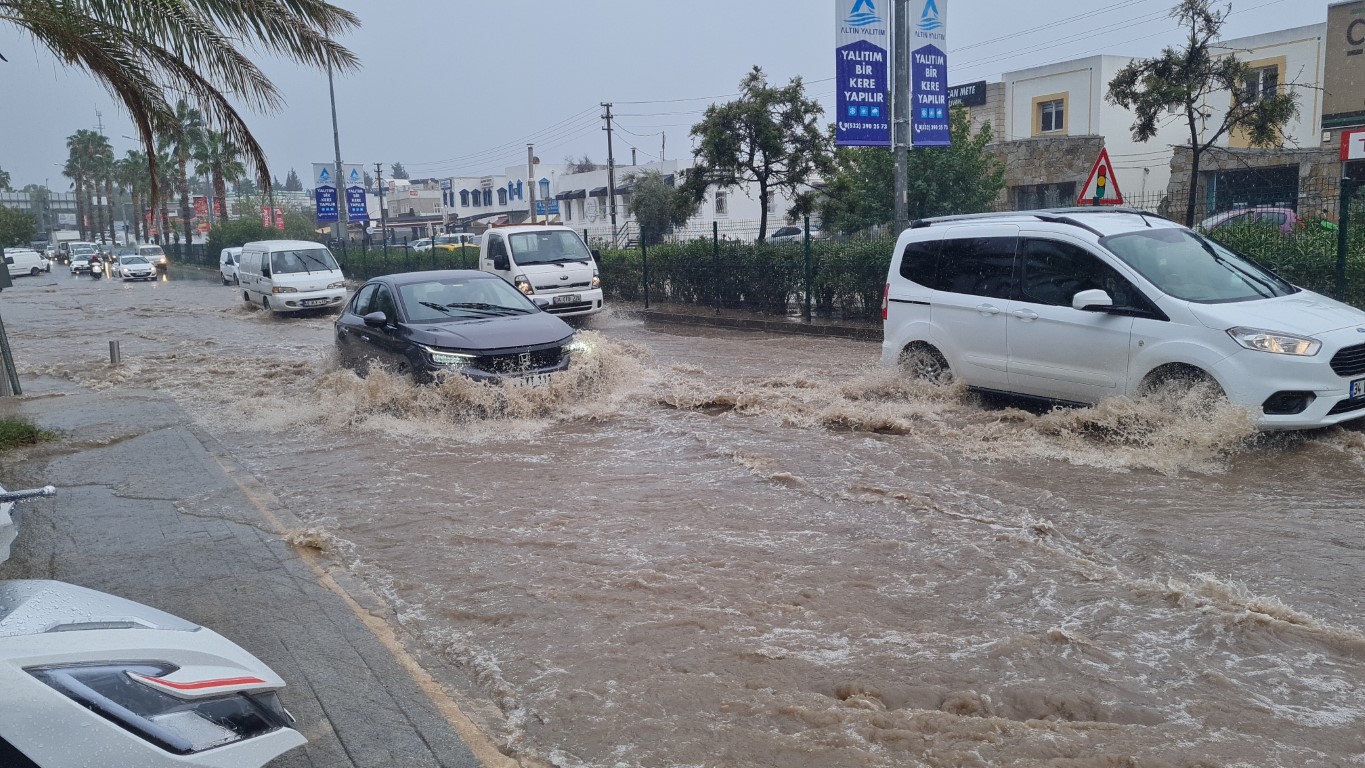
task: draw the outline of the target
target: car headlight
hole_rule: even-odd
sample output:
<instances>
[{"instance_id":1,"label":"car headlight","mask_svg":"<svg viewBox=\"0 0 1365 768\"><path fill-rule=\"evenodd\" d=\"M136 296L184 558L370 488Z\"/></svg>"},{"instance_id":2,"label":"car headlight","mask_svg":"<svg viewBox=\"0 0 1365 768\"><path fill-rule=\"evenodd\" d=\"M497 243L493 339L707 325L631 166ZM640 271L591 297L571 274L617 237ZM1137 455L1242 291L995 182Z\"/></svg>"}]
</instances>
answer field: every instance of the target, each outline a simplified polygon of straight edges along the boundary
<instances>
[{"instance_id":1,"label":"car headlight","mask_svg":"<svg viewBox=\"0 0 1365 768\"><path fill-rule=\"evenodd\" d=\"M591 281L591 287L595 289L601 287L601 281L598 273L594 271Z\"/></svg>"},{"instance_id":2,"label":"car headlight","mask_svg":"<svg viewBox=\"0 0 1365 768\"><path fill-rule=\"evenodd\" d=\"M529 281L524 275L519 275L514 278L514 285L526 295L534 295L535 291L534 288Z\"/></svg>"},{"instance_id":3,"label":"car headlight","mask_svg":"<svg viewBox=\"0 0 1365 768\"><path fill-rule=\"evenodd\" d=\"M573 354L584 354L592 352L595 348L595 345L588 341L579 338L575 336L562 346L562 350L566 353Z\"/></svg>"},{"instance_id":4,"label":"car headlight","mask_svg":"<svg viewBox=\"0 0 1365 768\"><path fill-rule=\"evenodd\" d=\"M276 294L293 293L297 293L299 289L292 287L286 287L276 286L272 288L272 293Z\"/></svg>"},{"instance_id":5,"label":"car headlight","mask_svg":"<svg viewBox=\"0 0 1365 768\"><path fill-rule=\"evenodd\" d=\"M1275 331L1243 327L1234 327L1227 331L1228 335L1245 348L1269 353L1302 356L1313 356L1321 349L1321 343L1317 340Z\"/></svg>"},{"instance_id":6,"label":"car headlight","mask_svg":"<svg viewBox=\"0 0 1365 768\"><path fill-rule=\"evenodd\" d=\"M434 364L443 366L454 367L464 367L470 365L474 360L476 356L467 354L451 352L430 347L423 345L419 345L428 355Z\"/></svg>"},{"instance_id":7,"label":"car headlight","mask_svg":"<svg viewBox=\"0 0 1365 768\"><path fill-rule=\"evenodd\" d=\"M288 726L292 719L281 705L275 693L246 693L239 690L219 696L197 696L193 699L177 697L172 691L192 684L197 694L210 687L226 688L265 681L250 677L187 683L173 683L160 679L178 670L174 666L162 663L118 663L27 669L32 676L118 726L174 754L188 755L256 737Z\"/></svg>"},{"instance_id":8,"label":"car headlight","mask_svg":"<svg viewBox=\"0 0 1365 768\"><path fill-rule=\"evenodd\" d=\"M344 281L338 281L332 283L328 285L328 289L343 289L347 286Z\"/></svg>"}]
</instances>

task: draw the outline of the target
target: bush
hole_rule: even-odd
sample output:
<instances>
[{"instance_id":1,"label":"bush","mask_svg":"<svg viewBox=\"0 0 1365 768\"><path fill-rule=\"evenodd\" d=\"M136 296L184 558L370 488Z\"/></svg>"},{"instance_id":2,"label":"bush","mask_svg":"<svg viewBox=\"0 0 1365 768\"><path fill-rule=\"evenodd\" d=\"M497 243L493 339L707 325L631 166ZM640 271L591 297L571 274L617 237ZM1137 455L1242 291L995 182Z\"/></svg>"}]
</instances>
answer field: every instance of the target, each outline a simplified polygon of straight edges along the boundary
<instances>
[{"instance_id":1,"label":"bush","mask_svg":"<svg viewBox=\"0 0 1365 768\"><path fill-rule=\"evenodd\" d=\"M24 419L8 418L0 418L0 451L8 450L23 446L32 445L56 439L55 434L39 428L29 421Z\"/></svg>"},{"instance_id":2,"label":"bush","mask_svg":"<svg viewBox=\"0 0 1365 768\"><path fill-rule=\"evenodd\" d=\"M1335 295L1338 232L1311 225L1287 235L1276 226L1253 223L1221 228L1212 233L1212 239L1234 251L1242 254L1273 270L1290 282L1303 288L1329 296ZM1347 293L1341 300L1359 307L1365 307L1365 227L1352 225L1347 250Z\"/></svg>"}]
</instances>

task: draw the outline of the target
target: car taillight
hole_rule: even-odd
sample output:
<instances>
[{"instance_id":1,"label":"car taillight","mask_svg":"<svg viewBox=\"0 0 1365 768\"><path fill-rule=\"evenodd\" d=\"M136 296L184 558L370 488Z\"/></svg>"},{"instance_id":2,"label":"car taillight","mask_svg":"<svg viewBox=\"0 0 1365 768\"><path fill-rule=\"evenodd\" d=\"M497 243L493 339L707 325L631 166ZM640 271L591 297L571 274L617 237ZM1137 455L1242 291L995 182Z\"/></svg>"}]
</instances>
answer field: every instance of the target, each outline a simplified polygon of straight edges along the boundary
<instances>
[{"instance_id":1,"label":"car taillight","mask_svg":"<svg viewBox=\"0 0 1365 768\"><path fill-rule=\"evenodd\" d=\"M881 319L885 322L888 318L889 296L890 285L887 283L884 288L883 300L881 307Z\"/></svg>"}]
</instances>

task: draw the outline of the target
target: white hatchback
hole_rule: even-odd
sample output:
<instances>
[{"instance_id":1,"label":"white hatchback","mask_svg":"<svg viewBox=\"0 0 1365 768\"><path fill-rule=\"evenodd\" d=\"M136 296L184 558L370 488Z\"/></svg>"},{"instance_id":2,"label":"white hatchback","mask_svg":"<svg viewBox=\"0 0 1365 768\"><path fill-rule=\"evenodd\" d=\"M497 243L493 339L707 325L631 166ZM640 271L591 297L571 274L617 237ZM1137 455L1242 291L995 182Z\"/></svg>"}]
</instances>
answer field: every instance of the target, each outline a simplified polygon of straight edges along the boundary
<instances>
[{"instance_id":1,"label":"white hatchback","mask_svg":"<svg viewBox=\"0 0 1365 768\"><path fill-rule=\"evenodd\" d=\"M921 375L936 377L950 372L973 388L1089 405L1111 396L1134 396L1166 381L1212 380L1232 402L1252 410L1261 429L1312 429L1365 416L1365 311L1294 286L1241 255L1161 217L1125 209L1064 209L932 219L916 222L899 236L885 287L883 365L904 365Z\"/></svg>"}]
</instances>

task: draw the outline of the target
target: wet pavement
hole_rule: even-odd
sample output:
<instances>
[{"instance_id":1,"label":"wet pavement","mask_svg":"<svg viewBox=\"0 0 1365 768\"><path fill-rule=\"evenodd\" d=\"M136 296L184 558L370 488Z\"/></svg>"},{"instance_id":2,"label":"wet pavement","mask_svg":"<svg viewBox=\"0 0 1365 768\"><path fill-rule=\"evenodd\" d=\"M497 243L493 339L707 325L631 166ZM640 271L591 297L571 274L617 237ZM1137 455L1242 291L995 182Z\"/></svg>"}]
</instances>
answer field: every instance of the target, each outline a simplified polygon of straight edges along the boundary
<instances>
[{"instance_id":1,"label":"wet pavement","mask_svg":"<svg viewBox=\"0 0 1365 768\"><path fill-rule=\"evenodd\" d=\"M521 759L566 766L1344 766L1365 764L1365 639L1363 611L1365 433L1354 427L1297 435L1257 435L1235 408L1196 414L1188 401L1111 402L1078 411L1030 412L878 371L876 342L642 323L635 315L600 315L583 333L597 348L547 388L476 386L458 379L424 389L383 373L361 379L332 365L330 317L272 318L243 306L229 288L185 279L131 287L52 275L4 291L0 304L28 388L54 403L44 415L73 442L112 439L121 429L71 414L75 397L147 397L189 420L184 428L287 521L260 538L287 573L314 557L334 576L382 599L379 615L498 748ZM68 467L74 482L132 496L177 497L181 517L243 526L186 472L137 474ZM172 568L156 570L157 606L195 617ZM309 623L313 606L274 605L260 624ZM204 619L293 678L288 666L221 622ZM129 591L139 587L131 565L106 577ZM106 365L108 339L122 340L124 365ZM249 582L250 572L224 571L220 583Z\"/></svg>"}]
</instances>

